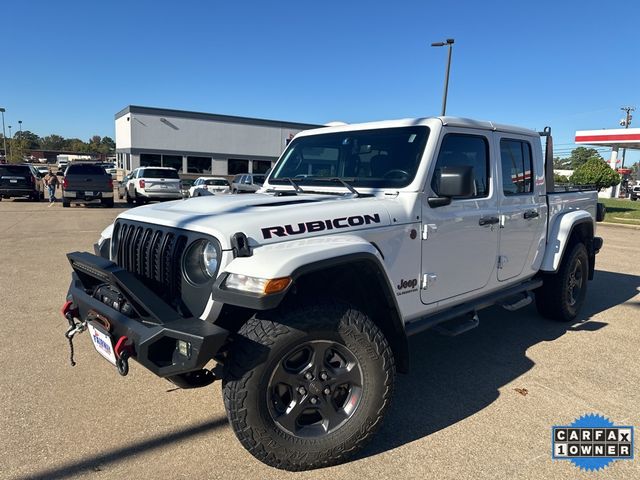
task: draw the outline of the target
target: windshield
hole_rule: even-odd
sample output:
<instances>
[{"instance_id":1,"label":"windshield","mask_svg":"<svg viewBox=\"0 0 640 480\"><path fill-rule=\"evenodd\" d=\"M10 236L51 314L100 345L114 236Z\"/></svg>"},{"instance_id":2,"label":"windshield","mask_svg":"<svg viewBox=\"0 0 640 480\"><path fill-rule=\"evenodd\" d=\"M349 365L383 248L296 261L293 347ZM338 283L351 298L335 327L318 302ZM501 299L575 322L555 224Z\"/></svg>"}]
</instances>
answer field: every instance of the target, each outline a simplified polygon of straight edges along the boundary
<instances>
[{"instance_id":1,"label":"windshield","mask_svg":"<svg viewBox=\"0 0 640 480\"><path fill-rule=\"evenodd\" d=\"M276 166L268 181L273 184L288 184L287 177L302 185L327 185L326 179L339 178L344 179L354 186L382 188L398 188L406 186L414 179L430 130L424 126L403 127L322 134L297 138L291 143Z\"/></svg>"},{"instance_id":2,"label":"windshield","mask_svg":"<svg viewBox=\"0 0 640 480\"><path fill-rule=\"evenodd\" d=\"M31 173L28 166L18 165L8 165L0 165L0 175L27 175Z\"/></svg>"},{"instance_id":3,"label":"windshield","mask_svg":"<svg viewBox=\"0 0 640 480\"><path fill-rule=\"evenodd\" d=\"M145 168L138 177L141 178L157 178L178 179L179 177L178 172L173 169L163 169Z\"/></svg>"},{"instance_id":4,"label":"windshield","mask_svg":"<svg viewBox=\"0 0 640 480\"><path fill-rule=\"evenodd\" d=\"M104 170L101 166L93 164L71 164L67 169L65 175L104 175L106 174Z\"/></svg>"},{"instance_id":5,"label":"windshield","mask_svg":"<svg viewBox=\"0 0 640 480\"><path fill-rule=\"evenodd\" d=\"M204 182L206 185L215 186L228 186L228 182L226 180L220 179L209 179Z\"/></svg>"}]
</instances>

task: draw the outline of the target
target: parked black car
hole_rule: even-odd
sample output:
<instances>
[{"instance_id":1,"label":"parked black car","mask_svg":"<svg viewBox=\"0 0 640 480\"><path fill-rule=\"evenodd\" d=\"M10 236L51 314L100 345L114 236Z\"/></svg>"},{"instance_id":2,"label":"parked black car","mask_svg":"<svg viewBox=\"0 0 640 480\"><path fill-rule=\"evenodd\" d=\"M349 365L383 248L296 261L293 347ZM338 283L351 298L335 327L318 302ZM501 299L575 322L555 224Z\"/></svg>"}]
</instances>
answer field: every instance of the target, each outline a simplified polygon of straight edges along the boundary
<instances>
[{"instance_id":1,"label":"parked black car","mask_svg":"<svg viewBox=\"0 0 640 480\"><path fill-rule=\"evenodd\" d=\"M40 174L32 165L0 164L0 201L2 198L21 197L27 197L35 201L38 201L44 198L44 183Z\"/></svg>"},{"instance_id":2,"label":"parked black car","mask_svg":"<svg viewBox=\"0 0 640 480\"><path fill-rule=\"evenodd\" d=\"M71 202L84 203L100 203L106 207L114 207L113 181L111 175L106 172L104 168L96 164L84 163L72 163L66 168L63 184L63 207L69 207Z\"/></svg>"}]
</instances>

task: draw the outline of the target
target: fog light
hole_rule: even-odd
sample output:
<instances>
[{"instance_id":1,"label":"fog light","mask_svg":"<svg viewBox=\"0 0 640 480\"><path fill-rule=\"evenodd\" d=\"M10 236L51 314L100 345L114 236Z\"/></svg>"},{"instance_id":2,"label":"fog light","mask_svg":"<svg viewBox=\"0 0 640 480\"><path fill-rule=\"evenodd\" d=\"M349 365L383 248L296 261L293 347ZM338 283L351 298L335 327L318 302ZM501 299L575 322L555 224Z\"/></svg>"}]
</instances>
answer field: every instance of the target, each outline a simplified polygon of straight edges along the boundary
<instances>
[{"instance_id":1,"label":"fog light","mask_svg":"<svg viewBox=\"0 0 640 480\"><path fill-rule=\"evenodd\" d=\"M183 340L178 340L177 343L178 353L183 356L185 357L189 357L190 355L191 346L190 343Z\"/></svg>"}]
</instances>

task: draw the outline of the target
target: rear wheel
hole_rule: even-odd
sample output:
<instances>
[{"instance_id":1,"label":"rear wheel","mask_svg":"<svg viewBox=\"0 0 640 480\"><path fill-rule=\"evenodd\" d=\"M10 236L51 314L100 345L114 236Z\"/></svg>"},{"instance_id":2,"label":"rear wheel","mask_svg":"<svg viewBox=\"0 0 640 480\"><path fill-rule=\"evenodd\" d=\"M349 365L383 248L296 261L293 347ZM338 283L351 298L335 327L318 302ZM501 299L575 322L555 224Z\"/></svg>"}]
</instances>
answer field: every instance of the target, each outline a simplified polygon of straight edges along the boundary
<instances>
[{"instance_id":1,"label":"rear wheel","mask_svg":"<svg viewBox=\"0 0 640 480\"><path fill-rule=\"evenodd\" d=\"M574 320L583 304L586 296L589 267L589 258L585 244L580 242L572 246L570 250L566 252L559 269L555 274L548 274L543 277L544 284L535 293L537 309L542 316L551 319L565 322Z\"/></svg>"},{"instance_id":2,"label":"rear wheel","mask_svg":"<svg viewBox=\"0 0 640 480\"><path fill-rule=\"evenodd\" d=\"M63 200L63 207L66 208L70 207L70 202L65 200Z\"/></svg>"},{"instance_id":3,"label":"rear wheel","mask_svg":"<svg viewBox=\"0 0 640 480\"><path fill-rule=\"evenodd\" d=\"M387 340L375 324L363 313L349 304L329 301L315 305L298 307L273 313L267 318L251 318L240 330L231 352L223 385L224 399L228 417L235 434L246 449L259 460L269 465L286 470L303 470L327 466L341 462L356 451L368 440L379 425L391 399L395 372L393 355Z\"/></svg>"}]
</instances>

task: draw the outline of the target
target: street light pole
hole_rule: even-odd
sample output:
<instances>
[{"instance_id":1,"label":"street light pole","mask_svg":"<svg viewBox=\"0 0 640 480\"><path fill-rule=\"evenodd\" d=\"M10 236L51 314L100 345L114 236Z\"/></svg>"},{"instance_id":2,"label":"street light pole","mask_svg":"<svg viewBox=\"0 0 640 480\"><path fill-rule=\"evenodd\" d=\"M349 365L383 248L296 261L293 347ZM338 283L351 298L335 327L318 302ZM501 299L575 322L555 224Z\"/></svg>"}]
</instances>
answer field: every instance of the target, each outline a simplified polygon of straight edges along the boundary
<instances>
[{"instance_id":1,"label":"street light pole","mask_svg":"<svg viewBox=\"0 0 640 480\"><path fill-rule=\"evenodd\" d=\"M448 46L448 56L443 96L441 116L445 116L446 112L446 107L448 91L448 85L449 81L450 71L452 52L452 47L455 40L450 38L443 42L435 42L430 45L433 47L437 47Z\"/></svg>"},{"instance_id":2,"label":"street light pole","mask_svg":"<svg viewBox=\"0 0 640 480\"><path fill-rule=\"evenodd\" d=\"M10 139L9 146L9 157L11 160L11 148L12 136L11 132L12 126L10 125L8 126L9 132L9 141Z\"/></svg>"},{"instance_id":3,"label":"street light pole","mask_svg":"<svg viewBox=\"0 0 640 480\"><path fill-rule=\"evenodd\" d=\"M20 136L21 141L22 139L22 121L20 120L18 120L19 126Z\"/></svg>"},{"instance_id":4,"label":"street light pole","mask_svg":"<svg viewBox=\"0 0 640 480\"><path fill-rule=\"evenodd\" d=\"M6 136L5 129L5 125L4 116L5 108L0 107L0 112L2 116L3 134L3 144L5 160L6 162L7 154Z\"/></svg>"}]
</instances>

